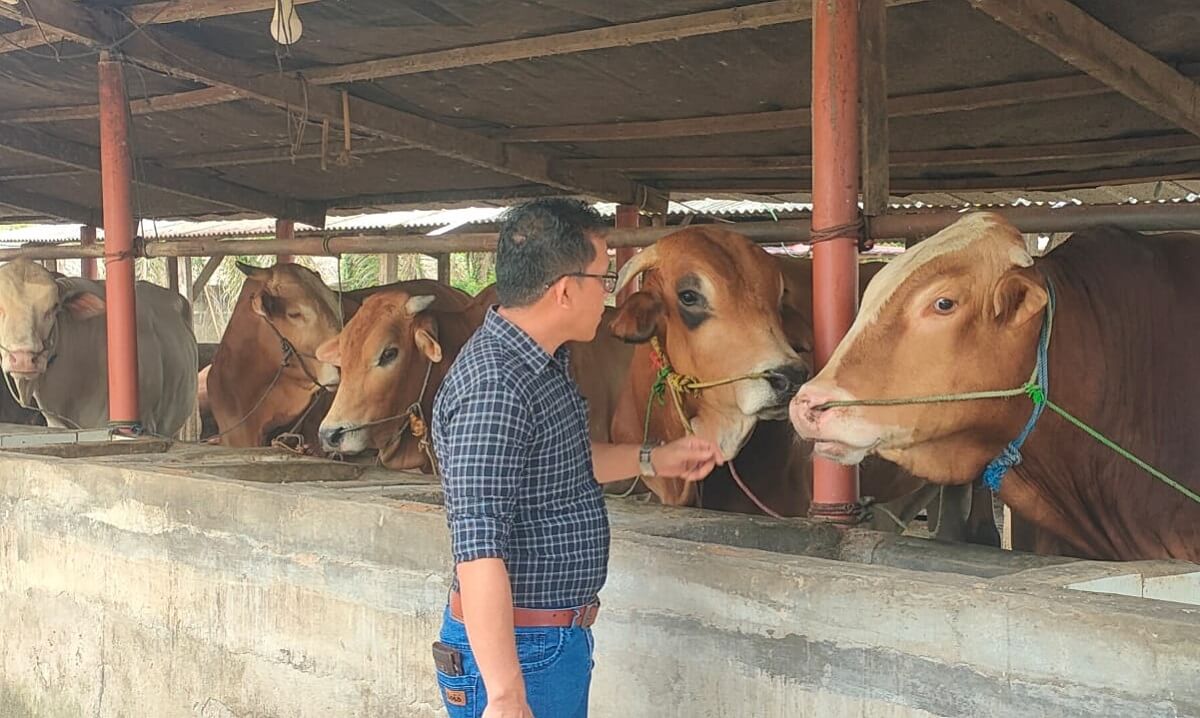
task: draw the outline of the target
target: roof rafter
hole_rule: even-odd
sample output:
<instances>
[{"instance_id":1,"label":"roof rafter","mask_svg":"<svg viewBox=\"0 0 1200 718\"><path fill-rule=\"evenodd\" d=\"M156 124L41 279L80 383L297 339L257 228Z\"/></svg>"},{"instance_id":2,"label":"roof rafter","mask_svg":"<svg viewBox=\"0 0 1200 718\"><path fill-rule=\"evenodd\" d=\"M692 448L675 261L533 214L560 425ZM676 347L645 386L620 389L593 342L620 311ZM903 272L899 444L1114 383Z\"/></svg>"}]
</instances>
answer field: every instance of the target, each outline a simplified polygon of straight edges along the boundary
<instances>
[{"instance_id":1,"label":"roof rafter","mask_svg":"<svg viewBox=\"0 0 1200 718\"><path fill-rule=\"evenodd\" d=\"M309 86L299 76L261 75L254 66L211 51L192 42L148 27L131 34L126 20L94 12L67 0L43 0L39 5L39 23L69 35L74 40L95 47L106 45L111 37L126 37L121 49L126 59L155 71L217 87L225 87L245 92L248 98L281 108L304 108L309 118L342 124L344 98L352 128L378 137L409 143L415 147L501 173L576 193L638 205L655 213L666 209L666 196L662 192L611 172L567 168L541 152L519 147L506 147L501 142L409 113L367 101L326 88Z\"/></svg>"},{"instance_id":2,"label":"roof rafter","mask_svg":"<svg viewBox=\"0 0 1200 718\"><path fill-rule=\"evenodd\" d=\"M281 198L200 173L165 169L151 162L144 162L139 165L135 180L141 184L184 196L240 210L247 210L275 217L292 218L311 224L322 225L325 211L323 204ZM22 154L93 172L100 172L100 152L96 148L64 140L20 127L0 126L0 146Z\"/></svg>"},{"instance_id":3,"label":"roof rafter","mask_svg":"<svg viewBox=\"0 0 1200 718\"><path fill-rule=\"evenodd\" d=\"M1068 0L969 0L971 5L1072 65L1123 94L1147 109L1196 135L1200 135L1200 87L1176 70L1112 30Z\"/></svg>"},{"instance_id":4,"label":"roof rafter","mask_svg":"<svg viewBox=\"0 0 1200 718\"><path fill-rule=\"evenodd\" d=\"M2 205L87 225L100 225L100 213L83 206L67 201L11 187L0 182L0 205Z\"/></svg>"},{"instance_id":5,"label":"roof rafter","mask_svg":"<svg viewBox=\"0 0 1200 718\"><path fill-rule=\"evenodd\" d=\"M166 0L127 7L125 11L130 21L138 25L164 24L244 13L270 10L274 8L277 0ZM0 54L38 47L70 38L67 34L51 29L40 28L35 25L31 27L9 33L0 38ZM293 0L296 5L311 3L319 0Z\"/></svg>"}]
</instances>

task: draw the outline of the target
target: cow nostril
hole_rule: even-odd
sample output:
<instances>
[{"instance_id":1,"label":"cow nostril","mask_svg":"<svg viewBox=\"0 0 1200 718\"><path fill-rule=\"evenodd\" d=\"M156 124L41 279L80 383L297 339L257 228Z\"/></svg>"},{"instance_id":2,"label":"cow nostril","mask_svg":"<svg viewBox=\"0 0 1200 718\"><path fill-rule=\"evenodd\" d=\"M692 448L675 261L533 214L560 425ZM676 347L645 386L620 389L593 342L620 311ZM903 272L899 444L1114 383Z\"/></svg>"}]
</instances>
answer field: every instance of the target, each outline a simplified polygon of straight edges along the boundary
<instances>
[{"instance_id":1,"label":"cow nostril","mask_svg":"<svg viewBox=\"0 0 1200 718\"><path fill-rule=\"evenodd\" d=\"M346 434L345 430L339 426L331 429L321 429L321 434L323 442L329 447L338 447L342 442Z\"/></svg>"},{"instance_id":2,"label":"cow nostril","mask_svg":"<svg viewBox=\"0 0 1200 718\"><path fill-rule=\"evenodd\" d=\"M768 372L766 378L773 390L781 394L793 394L799 390L809 378L809 373L806 368L797 366L786 366Z\"/></svg>"}]
</instances>

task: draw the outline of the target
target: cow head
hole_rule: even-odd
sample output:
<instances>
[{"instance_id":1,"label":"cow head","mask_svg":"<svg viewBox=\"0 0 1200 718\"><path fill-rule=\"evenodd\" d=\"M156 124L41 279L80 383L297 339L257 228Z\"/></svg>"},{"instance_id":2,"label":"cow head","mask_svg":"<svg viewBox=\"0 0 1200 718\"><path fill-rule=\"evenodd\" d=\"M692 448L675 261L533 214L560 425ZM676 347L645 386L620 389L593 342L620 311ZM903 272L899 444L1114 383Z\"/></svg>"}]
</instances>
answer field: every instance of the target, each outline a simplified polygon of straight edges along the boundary
<instances>
[{"instance_id":1,"label":"cow head","mask_svg":"<svg viewBox=\"0 0 1200 718\"><path fill-rule=\"evenodd\" d=\"M320 345L337 335L341 327L337 296L314 272L297 264L285 263L266 268L260 268L238 262L237 266L248 278L258 282L259 286L251 301L251 308L260 317L275 328L294 348L308 369L321 384L331 386L338 382L337 367L329 363L312 359Z\"/></svg>"},{"instance_id":2,"label":"cow head","mask_svg":"<svg viewBox=\"0 0 1200 718\"><path fill-rule=\"evenodd\" d=\"M43 374L52 360L55 347L57 322L62 321L64 314L82 320L103 315L106 301L97 294L98 286L86 280L63 278L58 279L42 266L26 260L18 260L0 267L0 364L5 372L16 378L32 380Z\"/></svg>"},{"instance_id":3,"label":"cow head","mask_svg":"<svg viewBox=\"0 0 1200 718\"><path fill-rule=\"evenodd\" d=\"M437 384L425 385L434 380L433 367L443 360L437 318L428 310L437 298L432 295L412 295L403 290L385 290L370 296L341 333L320 347L317 354L320 360L341 367L341 382L333 403L321 425L320 436L325 450L350 455L361 453L369 448L386 449L406 420L405 412L415 402L429 403Z\"/></svg>"},{"instance_id":4,"label":"cow head","mask_svg":"<svg viewBox=\"0 0 1200 718\"><path fill-rule=\"evenodd\" d=\"M811 365L790 346L780 321L784 285L776 260L744 236L712 226L690 227L670 235L634 256L621 271L619 285L623 287L640 274L643 278L642 288L624 301L610 327L612 333L628 342L643 343L656 336L675 371L706 381L763 373L766 378L746 380L704 391L690 402L689 410L696 433L717 442L726 457L735 456L758 419L783 419L790 398L809 375Z\"/></svg>"},{"instance_id":5,"label":"cow head","mask_svg":"<svg viewBox=\"0 0 1200 718\"><path fill-rule=\"evenodd\" d=\"M939 483L970 483L1012 437L1030 411L1028 401L976 401L883 407L879 406L822 407L831 400L906 398L1018 387L1029 377L1047 293L1019 232L1001 217L987 212L968 215L903 254L880 271L868 287L855 322L823 370L797 393L789 409L792 422L800 436L814 441L816 453L849 465L874 452L920 476Z\"/></svg>"}]
</instances>

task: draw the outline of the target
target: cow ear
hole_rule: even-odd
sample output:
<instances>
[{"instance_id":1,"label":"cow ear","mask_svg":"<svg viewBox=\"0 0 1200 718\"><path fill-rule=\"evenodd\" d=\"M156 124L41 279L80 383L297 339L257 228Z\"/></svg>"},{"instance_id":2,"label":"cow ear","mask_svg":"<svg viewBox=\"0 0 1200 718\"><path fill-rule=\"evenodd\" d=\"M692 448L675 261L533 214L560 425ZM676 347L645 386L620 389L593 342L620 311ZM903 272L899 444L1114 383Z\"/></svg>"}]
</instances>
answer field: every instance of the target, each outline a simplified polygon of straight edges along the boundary
<instances>
[{"instance_id":1,"label":"cow ear","mask_svg":"<svg viewBox=\"0 0 1200 718\"><path fill-rule=\"evenodd\" d=\"M251 302L253 311L257 314L265 318L270 318L280 315L280 300L267 292L264 288L254 294Z\"/></svg>"},{"instance_id":2,"label":"cow ear","mask_svg":"<svg viewBox=\"0 0 1200 718\"><path fill-rule=\"evenodd\" d=\"M998 323L1014 327L1021 326L1036 316L1048 304L1048 295L1043 285L1026 270L1016 269L1006 273L996 285L993 296L994 313Z\"/></svg>"},{"instance_id":3,"label":"cow ear","mask_svg":"<svg viewBox=\"0 0 1200 718\"><path fill-rule=\"evenodd\" d=\"M639 291L630 296L618 309L615 317L608 326L613 335L629 343L644 343L659 332L664 314L664 306L656 295L643 291Z\"/></svg>"},{"instance_id":4,"label":"cow ear","mask_svg":"<svg viewBox=\"0 0 1200 718\"><path fill-rule=\"evenodd\" d=\"M59 288L60 305L76 319L83 320L103 315L106 309L106 301L94 292L93 287L71 278L64 278L55 281Z\"/></svg>"},{"instance_id":5,"label":"cow ear","mask_svg":"<svg viewBox=\"0 0 1200 718\"><path fill-rule=\"evenodd\" d=\"M438 334L437 323L427 315L419 319L414 335L414 340L417 347L432 363L440 363L443 357L443 352L437 338Z\"/></svg>"},{"instance_id":6,"label":"cow ear","mask_svg":"<svg viewBox=\"0 0 1200 718\"><path fill-rule=\"evenodd\" d=\"M443 355L442 349L436 338L430 333L423 328L417 330L415 334L415 341L418 348L432 363L440 363L442 359Z\"/></svg>"},{"instance_id":7,"label":"cow ear","mask_svg":"<svg viewBox=\"0 0 1200 718\"><path fill-rule=\"evenodd\" d=\"M316 351L315 355L318 361L340 367L341 365L341 354L340 335L337 335L320 345Z\"/></svg>"}]
</instances>

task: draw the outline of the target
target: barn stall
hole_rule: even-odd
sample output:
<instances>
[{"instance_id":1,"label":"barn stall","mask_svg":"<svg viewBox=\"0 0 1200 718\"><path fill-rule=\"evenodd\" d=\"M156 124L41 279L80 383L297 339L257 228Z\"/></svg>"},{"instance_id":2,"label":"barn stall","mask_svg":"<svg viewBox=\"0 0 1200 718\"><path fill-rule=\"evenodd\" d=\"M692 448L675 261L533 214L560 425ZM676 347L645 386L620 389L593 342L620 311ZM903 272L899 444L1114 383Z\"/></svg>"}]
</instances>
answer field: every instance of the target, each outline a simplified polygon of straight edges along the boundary
<instances>
[{"instance_id":1,"label":"barn stall","mask_svg":"<svg viewBox=\"0 0 1200 718\"><path fill-rule=\"evenodd\" d=\"M133 262L138 258L488 251L494 233L339 232L331 217L365 209L447 206L565 193L619 204L610 243L623 258L674 229L661 219L669 198L773 198L814 204L808 218L739 222L738 229L762 244L813 246L818 360L827 357L854 315L857 254L873 240L920 241L972 206L995 206L1029 234L1059 233L1109 221L1144 231L1199 228L1200 124L1194 111L1197 13L1181 0L1139 5L1106 0L792 2L526 3L241 0L129 3L25 0L0 6L0 222L63 220L81 224L80 244L7 249L2 258L103 260L107 276L112 430L65 432L13 427L0 439L4 594L0 711L5 715L438 715L427 651L445 592L448 553L436 485L429 478L263 450L232 450L138 437L137 352L131 351ZM1101 563L1027 555L844 527L865 518L854 471L820 462L814 489L814 519L775 520L613 501L614 558L600 630L594 705L597 715L1198 715L1200 569L1174 562ZM136 230L140 218L275 219L274 239L158 239Z\"/></svg>"}]
</instances>

